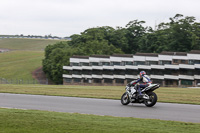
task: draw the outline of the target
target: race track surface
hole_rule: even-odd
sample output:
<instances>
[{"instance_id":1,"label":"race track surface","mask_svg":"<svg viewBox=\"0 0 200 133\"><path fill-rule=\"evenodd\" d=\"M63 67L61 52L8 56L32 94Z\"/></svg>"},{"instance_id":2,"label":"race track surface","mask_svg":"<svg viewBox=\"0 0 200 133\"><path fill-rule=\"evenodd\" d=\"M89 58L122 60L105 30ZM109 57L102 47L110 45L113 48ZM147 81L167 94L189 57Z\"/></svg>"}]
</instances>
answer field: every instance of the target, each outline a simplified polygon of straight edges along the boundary
<instances>
[{"instance_id":1,"label":"race track surface","mask_svg":"<svg viewBox=\"0 0 200 133\"><path fill-rule=\"evenodd\" d=\"M167 120L176 121L189 122L200 123L200 105L183 104L165 103L158 103L153 107L147 107L143 104L130 104L126 106L121 104L120 100L97 99L88 98L66 97L52 96L34 95L16 94L0 93L0 108L9 108L26 109L41 110L61 112L79 113L83 114L106 115L110 116L123 117L130 117L141 118L154 119Z\"/></svg>"}]
</instances>

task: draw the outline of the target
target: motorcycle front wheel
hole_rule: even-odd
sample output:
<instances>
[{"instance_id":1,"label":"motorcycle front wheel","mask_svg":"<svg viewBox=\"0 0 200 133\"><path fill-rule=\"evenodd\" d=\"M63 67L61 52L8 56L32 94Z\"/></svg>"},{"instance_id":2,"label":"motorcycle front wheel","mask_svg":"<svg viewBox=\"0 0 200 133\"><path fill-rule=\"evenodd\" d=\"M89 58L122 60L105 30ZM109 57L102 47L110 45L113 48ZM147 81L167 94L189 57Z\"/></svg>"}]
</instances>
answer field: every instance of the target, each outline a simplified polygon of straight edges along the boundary
<instances>
[{"instance_id":1,"label":"motorcycle front wheel","mask_svg":"<svg viewBox=\"0 0 200 133\"><path fill-rule=\"evenodd\" d=\"M146 94L149 96L149 99L145 100L144 103L147 107L151 107L155 105L157 101L157 97L156 93L152 92L150 92Z\"/></svg>"},{"instance_id":2,"label":"motorcycle front wheel","mask_svg":"<svg viewBox=\"0 0 200 133\"><path fill-rule=\"evenodd\" d=\"M126 105L130 103L130 100L127 92L125 92L121 97L121 103L124 105Z\"/></svg>"}]
</instances>

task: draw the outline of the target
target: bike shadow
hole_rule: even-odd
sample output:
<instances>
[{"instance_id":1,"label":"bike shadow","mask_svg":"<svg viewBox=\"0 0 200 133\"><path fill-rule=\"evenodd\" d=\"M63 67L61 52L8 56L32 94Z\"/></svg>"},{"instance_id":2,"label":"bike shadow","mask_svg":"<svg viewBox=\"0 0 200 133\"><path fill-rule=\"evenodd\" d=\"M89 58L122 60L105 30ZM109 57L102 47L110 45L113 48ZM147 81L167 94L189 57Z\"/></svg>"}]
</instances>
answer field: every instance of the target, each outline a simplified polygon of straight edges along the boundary
<instances>
[{"instance_id":1,"label":"bike shadow","mask_svg":"<svg viewBox=\"0 0 200 133\"><path fill-rule=\"evenodd\" d=\"M122 107L131 108L143 108L154 109L159 108L155 105L152 107L148 107L143 104L133 103L126 105L121 105Z\"/></svg>"}]
</instances>

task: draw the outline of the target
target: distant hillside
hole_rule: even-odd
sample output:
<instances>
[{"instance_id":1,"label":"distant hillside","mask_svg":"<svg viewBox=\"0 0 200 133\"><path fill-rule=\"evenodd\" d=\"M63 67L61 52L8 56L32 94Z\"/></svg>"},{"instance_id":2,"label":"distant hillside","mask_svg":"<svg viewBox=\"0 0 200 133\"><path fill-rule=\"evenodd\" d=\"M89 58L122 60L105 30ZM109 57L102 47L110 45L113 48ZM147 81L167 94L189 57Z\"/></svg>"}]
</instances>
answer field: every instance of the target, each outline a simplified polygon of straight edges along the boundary
<instances>
[{"instance_id":1,"label":"distant hillside","mask_svg":"<svg viewBox=\"0 0 200 133\"><path fill-rule=\"evenodd\" d=\"M0 38L0 50L2 47L2 49L19 50L30 50L39 51L43 51L47 45L54 44L61 41L62 40L55 40L39 39L34 39L18 38Z\"/></svg>"},{"instance_id":2,"label":"distant hillside","mask_svg":"<svg viewBox=\"0 0 200 133\"><path fill-rule=\"evenodd\" d=\"M42 51L14 51L10 52L0 53L0 81L1 79L1 78L17 80L15 79L23 79L27 80L28 79L32 79L32 72L41 66L42 66L42 60L44 57L44 52Z\"/></svg>"},{"instance_id":3,"label":"distant hillside","mask_svg":"<svg viewBox=\"0 0 200 133\"><path fill-rule=\"evenodd\" d=\"M54 44L61 41L61 40L41 39L36 39L18 38L0 38L0 50L3 51L11 50L11 51L0 53L0 84L2 79L12 80L13 82L20 79L21 80L29 80L35 78L32 74L34 71L42 66L42 60L44 57L44 50L47 45Z\"/></svg>"}]
</instances>

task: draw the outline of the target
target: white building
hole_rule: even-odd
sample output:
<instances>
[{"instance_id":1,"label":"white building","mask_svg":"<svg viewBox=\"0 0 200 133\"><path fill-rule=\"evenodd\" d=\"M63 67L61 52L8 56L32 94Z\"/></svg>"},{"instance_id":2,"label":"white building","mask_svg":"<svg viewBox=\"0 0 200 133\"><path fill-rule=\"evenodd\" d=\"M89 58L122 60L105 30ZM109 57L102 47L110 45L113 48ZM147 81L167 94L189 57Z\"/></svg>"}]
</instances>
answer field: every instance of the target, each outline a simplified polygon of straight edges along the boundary
<instances>
[{"instance_id":1,"label":"white building","mask_svg":"<svg viewBox=\"0 0 200 133\"><path fill-rule=\"evenodd\" d=\"M188 53L182 52L163 52L159 54L145 53L137 53L134 55L114 55L108 56L104 55L82 56L74 56L70 58L70 66L63 66L64 72L63 76L63 80L64 84L74 84L97 85L125 85L131 81L139 78L139 72L143 70L149 75L154 83L159 83L163 86L196 86L200 81L200 51L194 50Z\"/></svg>"}]
</instances>

